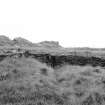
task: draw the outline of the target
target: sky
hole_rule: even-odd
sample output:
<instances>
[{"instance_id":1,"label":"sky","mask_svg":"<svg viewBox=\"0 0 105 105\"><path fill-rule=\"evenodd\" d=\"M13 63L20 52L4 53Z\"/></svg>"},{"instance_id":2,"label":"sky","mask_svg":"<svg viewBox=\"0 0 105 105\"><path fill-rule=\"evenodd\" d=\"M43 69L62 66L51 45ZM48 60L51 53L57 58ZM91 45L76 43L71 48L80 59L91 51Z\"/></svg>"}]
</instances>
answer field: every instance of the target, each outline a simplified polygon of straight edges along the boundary
<instances>
[{"instance_id":1,"label":"sky","mask_svg":"<svg viewBox=\"0 0 105 105\"><path fill-rule=\"evenodd\" d=\"M105 48L105 0L0 0L0 35L5 35L12 39L16 37L22 37L31 41L35 43L43 41L59 41L60 45L64 47L88 47L101 48Z\"/></svg>"}]
</instances>

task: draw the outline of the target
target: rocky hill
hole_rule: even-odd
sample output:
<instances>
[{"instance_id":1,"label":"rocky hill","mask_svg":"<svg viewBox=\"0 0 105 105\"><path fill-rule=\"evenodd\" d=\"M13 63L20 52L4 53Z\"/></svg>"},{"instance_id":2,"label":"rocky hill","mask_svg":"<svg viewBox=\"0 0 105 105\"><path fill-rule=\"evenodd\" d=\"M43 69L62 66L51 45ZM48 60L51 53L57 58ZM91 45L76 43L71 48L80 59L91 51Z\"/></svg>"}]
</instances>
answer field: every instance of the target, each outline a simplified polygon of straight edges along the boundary
<instances>
[{"instance_id":1,"label":"rocky hill","mask_svg":"<svg viewBox=\"0 0 105 105\"><path fill-rule=\"evenodd\" d=\"M58 42L50 41L52 42L46 41L38 43L33 43L25 39L19 37L12 40L5 36L0 36L0 105L104 105L105 103L105 49L80 48L64 48L60 46Z\"/></svg>"}]
</instances>

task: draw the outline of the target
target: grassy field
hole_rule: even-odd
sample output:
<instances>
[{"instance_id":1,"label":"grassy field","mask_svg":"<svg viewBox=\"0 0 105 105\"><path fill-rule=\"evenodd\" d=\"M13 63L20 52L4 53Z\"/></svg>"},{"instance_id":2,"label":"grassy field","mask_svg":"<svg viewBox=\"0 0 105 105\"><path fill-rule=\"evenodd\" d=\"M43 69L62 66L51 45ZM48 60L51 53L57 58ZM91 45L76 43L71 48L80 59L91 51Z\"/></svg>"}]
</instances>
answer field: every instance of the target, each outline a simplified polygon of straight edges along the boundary
<instances>
[{"instance_id":1,"label":"grassy field","mask_svg":"<svg viewBox=\"0 0 105 105\"><path fill-rule=\"evenodd\" d=\"M64 65L55 69L52 68L43 63L40 62L32 58L27 58L23 57L19 58L12 57L8 57L1 61L0 64L0 105L105 105L105 68L97 66L98 67L93 67L88 65L84 66L66 65Z\"/></svg>"}]
</instances>

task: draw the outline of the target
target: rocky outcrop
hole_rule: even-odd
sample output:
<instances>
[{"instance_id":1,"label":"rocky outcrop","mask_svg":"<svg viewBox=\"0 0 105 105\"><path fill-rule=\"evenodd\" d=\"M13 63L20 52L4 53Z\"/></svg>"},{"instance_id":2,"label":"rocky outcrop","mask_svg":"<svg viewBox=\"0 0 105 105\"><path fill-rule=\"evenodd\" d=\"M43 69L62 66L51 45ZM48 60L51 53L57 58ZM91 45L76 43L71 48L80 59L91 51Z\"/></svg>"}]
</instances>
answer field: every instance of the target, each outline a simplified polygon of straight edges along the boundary
<instances>
[{"instance_id":1,"label":"rocky outcrop","mask_svg":"<svg viewBox=\"0 0 105 105\"><path fill-rule=\"evenodd\" d=\"M61 48L61 45L60 47L59 42L55 41L42 41L44 42L40 42L39 45L41 45L47 48Z\"/></svg>"}]
</instances>

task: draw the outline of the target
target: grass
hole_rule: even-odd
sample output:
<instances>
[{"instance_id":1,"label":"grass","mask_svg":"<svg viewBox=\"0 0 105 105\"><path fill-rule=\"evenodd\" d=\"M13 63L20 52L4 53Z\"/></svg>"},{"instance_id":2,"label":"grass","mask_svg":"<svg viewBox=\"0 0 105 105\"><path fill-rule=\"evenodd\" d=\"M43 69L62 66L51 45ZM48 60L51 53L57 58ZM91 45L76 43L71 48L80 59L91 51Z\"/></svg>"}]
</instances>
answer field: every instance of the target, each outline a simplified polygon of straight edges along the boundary
<instances>
[{"instance_id":1,"label":"grass","mask_svg":"<svg viewBox=\"0 0 105 105\"><path fill-rule=\"evenodd\" d=\"M105 94L104 87L105 87L104 78L105 72L104 68L103 68L96 66L98 67L87 66L89 65L85 66L65 65L61 67L56 70L56 73L58 84L62 89L64 94L68 97L68 100L70 100L72 96L73 97L73 101L71 102L75 105L76 104L81 105L104 105L103 103L105 103L105 97L104 99ZM97 97L97 98L97 100L98 100L102 99L102 103L101 104L100 104L96 101L95 97ZM92 102L90 101L94 100L93 103L93 104L91 104ZM95 94L93 93L97 93L97 95Z\"/></svg>"},{"instance_id":2,"label":"grass","mask_svg":"<svg viewBox=\"0 0 105 105\"><path fill-rule=\"evenodd\" d=\"M99 67L85 66L79 66L65 65L56 69L54 69L32 58L23 58L25 57L19 58L10 57L12 58L7 57L1 62L0 63L0 105L104 105L105 103L105 88L104 90L105 85L104 76L105 72L104 68Z\"/></svg>"}]
</instances>

